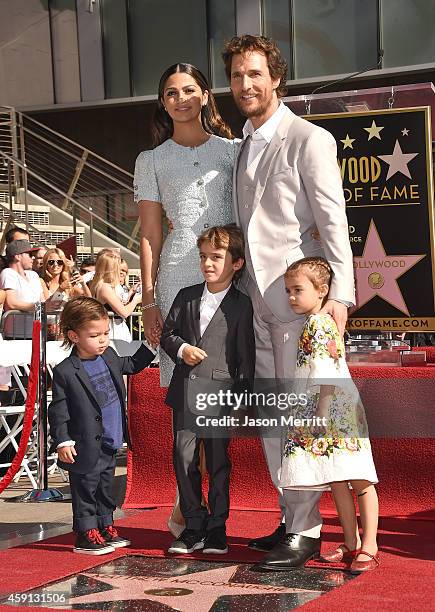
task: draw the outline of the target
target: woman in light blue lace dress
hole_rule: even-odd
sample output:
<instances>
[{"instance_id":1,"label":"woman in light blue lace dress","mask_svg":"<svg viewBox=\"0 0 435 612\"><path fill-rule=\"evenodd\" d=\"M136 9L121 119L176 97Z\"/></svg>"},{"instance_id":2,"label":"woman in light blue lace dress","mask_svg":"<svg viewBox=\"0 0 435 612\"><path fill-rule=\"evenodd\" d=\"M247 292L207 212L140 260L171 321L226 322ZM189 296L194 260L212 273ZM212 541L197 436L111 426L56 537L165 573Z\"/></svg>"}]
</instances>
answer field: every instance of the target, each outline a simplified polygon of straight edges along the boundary
<instances>
[{"instance_id":1,"label":"woman in light blue lace dress","mask_svg":"<svg viewBox=\"0 0 435 612\"><path fill-rule=\"evenodd\" d=\"M145 337L153 346L158 344L163 322L176 295L181 288L202 282L196 244L197 236L208 227L229 223L232 219L232 173L236 150L236 144L229 129L220 117L207 80L198 69L189 64L175 64L166 70L159 83L158 100L153 127L155 148L140 153L136 161L134 185L135 200L138 204L141 223L141 256L143 319ZM169 385L174 364L165 353L160 350L160 378L162 388ZM164 241L162 220L164 212L170 223L171 229Z\"/></svg>"}]
</instances>

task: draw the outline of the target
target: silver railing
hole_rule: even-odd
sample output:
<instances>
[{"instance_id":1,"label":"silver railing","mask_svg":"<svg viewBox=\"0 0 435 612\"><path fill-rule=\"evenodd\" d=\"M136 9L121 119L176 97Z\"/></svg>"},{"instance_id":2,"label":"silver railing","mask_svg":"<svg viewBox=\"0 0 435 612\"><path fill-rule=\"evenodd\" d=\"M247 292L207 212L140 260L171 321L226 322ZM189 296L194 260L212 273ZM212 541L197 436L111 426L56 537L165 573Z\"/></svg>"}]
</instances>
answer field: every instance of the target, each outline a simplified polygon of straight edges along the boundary
<instances>
[{"instance_id":1,"label":"silver railing","mask_svg":"<svg viewBox=\"0 0 435 612\"><path fill-rule=\"evenodd\" d=\"M50 192L59 199L66 198L71 204L73 208L73 217L74 233L76 233L76 220L78 219L87 225L91 230L95 229L104 230L104 227L108 225L106 220L97 213L92 206L87 207L80 201L69 196L61 189L42 177L36 174L33 170L29 169L25 163L0 151L0 161L13 164L19 169L22 174L25 187L24 190L24 202L25 210L28 211L28 185L34 181L41 185L45 185ZM116 229L117 235L116 239L118 243L131 244L131 236L118 227ZM91 246L93 243L93 236L91 239Z\"/></svg>"},{"instance_id":2,"label":"silver railing","mask_svg":"<svg viewBox=\"0 0 435 612\"><path fill-rule=\"evenodd\" d=\"M132 174L27 115L18 111L11 107L0 106L0 151L3 155L0 161L0 186L8 186L10 203L13 196L17 202L25 204L27 190L72 215L74 228L78 220L89 226L93 224L93 228L137 254L139 250L138 230L139 225L136 207L133 200Z\"/></svg>"},{"instance_id":3,"label":"silver railing","mask_svg":"<svg viewBox=\"0 0 435 612\"><path fill-rule=\"evenodd\" d=\"M32 338L32 330L34 318L34 312L28 312L12 309L7 311L3 312L0 324L0 332L5 340L23 340Z\"/></svg>"},{"instance_id":4,"label":"silver railing","mask_svg":"<svg viewBox=\"0 0 435 612\"><path fill-rule=\"evenodd\" d=\"M29 216L24 213L22 217L18 215L15 211L11 210L11 208L0 202L0 236L4 230L13 225L25 226L31 237L32 242L38 246L42 246L47 244L51 244L46 238L44 233L38 229L28 221ZM0 158L2 157L2 153L0 151ZM2 245L0 245L0 251Z\"/></svg>"}]
</instances>

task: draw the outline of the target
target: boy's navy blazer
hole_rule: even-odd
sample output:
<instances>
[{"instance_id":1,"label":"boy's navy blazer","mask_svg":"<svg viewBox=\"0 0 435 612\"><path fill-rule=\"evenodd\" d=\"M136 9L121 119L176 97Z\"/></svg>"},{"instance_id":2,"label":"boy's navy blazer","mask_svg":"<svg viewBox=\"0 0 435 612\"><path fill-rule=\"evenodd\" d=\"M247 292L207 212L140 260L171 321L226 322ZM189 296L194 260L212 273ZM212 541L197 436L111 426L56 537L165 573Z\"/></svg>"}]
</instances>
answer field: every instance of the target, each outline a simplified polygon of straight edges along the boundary
<instances>
[{"instance_id":1,"label":"boy's navy blazer","mask_svg":"<svg viewBox=\"0 0 435 612\"><path fill-rule=\"evenodd\" d=\"M164 324L161 339L161 346L176 364L165 402L176 411L185 411L185 390L189 397L195 395L197 389L204 391L204 383L207 390L207 381L221 381L223 387L230 386L234 391L252 389L255 367L255 345L253 325L253 312L250 298L238 290L232 284L201 337L200 328L200 305L205 283L183 288L177 295ZM202 348L207 353L208 357L195 366L189 366L177 357L177 352L183 342ZM219 386L218 382L214 385L210 385L210 391Z\"/></svg>"},{"instance_id":2,"label":"boy's navy blazer","mask_svg":"<svg viewBox=\"0 0 435 612\"><path fill-rule=\"evenodd\" d=\"M75 441L75 448L77 452L74 463L70 464L59 461L59 466L63 469L79 473L85 473L93 469L97 462L100 450L103 430L102 423L102 413L100 405L89 377L74 347L70 355L53 370L53 398L48 410L48 417L50 428L50 434L53 439L53 448L64 441L71 440ZM123 379L123 375L138 373L152 362L154 354L143 344L133 356L121 357L110 347L101 355L108 367L120 400L124 438L130 446L130 439L128 430L125 399L126 391Z\"/></svg>"}]
</instances>

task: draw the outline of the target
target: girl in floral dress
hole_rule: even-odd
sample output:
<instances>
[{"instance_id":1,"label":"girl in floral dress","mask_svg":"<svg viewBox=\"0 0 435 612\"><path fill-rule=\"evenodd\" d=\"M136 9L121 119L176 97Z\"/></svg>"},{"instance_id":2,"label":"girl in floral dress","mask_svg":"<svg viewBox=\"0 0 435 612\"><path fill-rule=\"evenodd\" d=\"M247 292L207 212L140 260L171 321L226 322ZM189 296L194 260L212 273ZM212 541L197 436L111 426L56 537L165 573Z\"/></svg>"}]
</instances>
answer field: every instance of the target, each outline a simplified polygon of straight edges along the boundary
<instances>
[{"instance_id":1,"label":"girl in floral dress","mask_svg":"<svg viewBox=\"0 0 435 612\"><path fill-rule=\"evenodd\" d=\"M299 340L295 380L297 394L306 394L307 402L301 402L294 417L306 419L303 427L289 429L285 447L281 473L281 487L290 489L331 490L344 533L344 542L335 550L322 555L323 560L329 562L344 561L350 563L352 573L359 573L378 567L379 561L376 538L378 519L378 500L374 484L378 482L376 471L373 461L364 410L357 389L352 380L346 364L344 346L334 321L331 316L320 311L328 294L332 271L326 260L319 257L309 257L291 264L285 275L285 283L290 305L295 313L308 316ZM349 484L357 495L362 527L362 537L359 536L355 506Z\"/></svg>"}]
</instances>

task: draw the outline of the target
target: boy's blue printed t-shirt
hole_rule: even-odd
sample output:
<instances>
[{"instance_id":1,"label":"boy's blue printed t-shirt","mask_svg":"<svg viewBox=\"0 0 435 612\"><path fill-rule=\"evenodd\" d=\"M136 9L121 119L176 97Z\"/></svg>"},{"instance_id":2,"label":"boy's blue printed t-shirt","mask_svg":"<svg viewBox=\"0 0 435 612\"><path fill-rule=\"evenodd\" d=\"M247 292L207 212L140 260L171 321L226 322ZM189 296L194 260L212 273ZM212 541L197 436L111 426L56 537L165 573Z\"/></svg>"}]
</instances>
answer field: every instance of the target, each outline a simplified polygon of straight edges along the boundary
<instances>
[{"instance_id":1,"label":"boy's blue printed t-shirt","mask_svg":"<svg viewBox=\"0 0 435 612\"><path fill-rule=\"evenodd\" d=\"M97 400L101 408L102 414L103 435L102 436L102 446L115 450L121 447L123 442L122 417L122 408L120 400L110 372L107 365L102 357L99 356L94 359L82 360L82 364L90 379Z\"/></svg>"}]
</instances>

